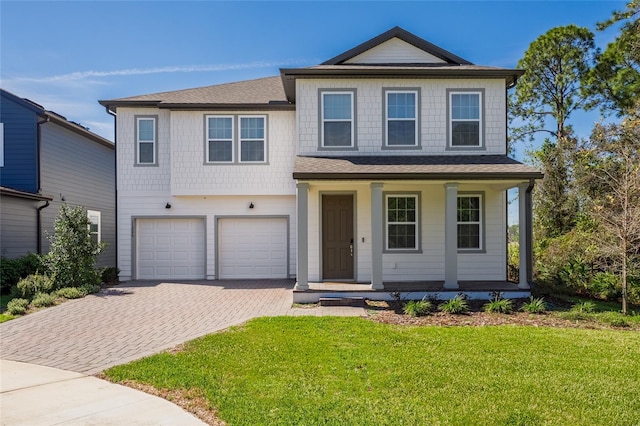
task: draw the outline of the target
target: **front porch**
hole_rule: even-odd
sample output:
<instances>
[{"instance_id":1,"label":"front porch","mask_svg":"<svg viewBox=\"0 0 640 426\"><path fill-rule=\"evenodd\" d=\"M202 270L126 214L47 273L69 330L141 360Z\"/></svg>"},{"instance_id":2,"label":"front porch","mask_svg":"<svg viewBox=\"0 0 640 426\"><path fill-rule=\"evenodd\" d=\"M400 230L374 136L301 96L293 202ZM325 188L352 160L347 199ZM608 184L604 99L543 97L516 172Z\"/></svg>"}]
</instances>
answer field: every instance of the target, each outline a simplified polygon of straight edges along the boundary
<instances>
[{"instance_id":1,"label":"front porch","mask_svg":"<svg viewBox=\"0 0 640 426\"><path fill-rule=\"evenodd\" d=\"M526 298L530 296L530 290L520 288L518 284L506 281L459 281L457 289L445 288L444 281L416 281L412 282L383 282L384 288L380 289L373 289L370 283L354 283L326 282L308 283L308 289L303 290L293 289L293 303L316 303L322 298L334 298L338 299L359 298L382 301L390 301L398 299L409 300L413 299L432 298L440 300L448 300L461 293L465 295L472 300L490 300L495 292L501 292L504 298L513 299Z\"/></svg>"}]
</instances>

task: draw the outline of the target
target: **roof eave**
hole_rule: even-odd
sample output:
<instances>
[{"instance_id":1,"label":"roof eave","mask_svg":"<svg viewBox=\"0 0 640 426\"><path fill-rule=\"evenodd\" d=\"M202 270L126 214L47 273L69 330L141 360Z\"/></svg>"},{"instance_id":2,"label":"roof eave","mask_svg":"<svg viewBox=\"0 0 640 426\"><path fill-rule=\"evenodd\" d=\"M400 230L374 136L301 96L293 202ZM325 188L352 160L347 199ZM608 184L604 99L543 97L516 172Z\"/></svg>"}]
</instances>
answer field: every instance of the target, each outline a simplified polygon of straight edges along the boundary
<instances>
[{"instance_id":1,"label":"roof eave","mask_svg":"<svg viewBox=\"0 0 640 426\"><path fill-rule=\"evenodd\" d=\"M367 172L359 173L333 173L311 172L293 172L293 178L297 180L402 180L451 180L453 179L461 181L474 180L498 180L543 179L543 174L539 172L529 172L475 173L371 173Z\"/></svg>"}]
</instances>

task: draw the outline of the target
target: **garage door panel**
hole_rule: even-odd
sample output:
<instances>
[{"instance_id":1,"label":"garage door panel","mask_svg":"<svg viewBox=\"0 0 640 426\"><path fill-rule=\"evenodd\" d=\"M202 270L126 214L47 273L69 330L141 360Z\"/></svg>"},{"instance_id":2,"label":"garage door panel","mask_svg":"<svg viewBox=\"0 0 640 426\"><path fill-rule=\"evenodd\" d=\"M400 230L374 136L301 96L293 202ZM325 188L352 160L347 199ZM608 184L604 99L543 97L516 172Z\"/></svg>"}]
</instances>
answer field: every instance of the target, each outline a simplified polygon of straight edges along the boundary
<instances>
[{"instance_id":1,"label":"garage door panel","mask_svg":"<svg viewBox=\"0 0 640 426\"><path fill-rule=\"evenodd\" d=\"M173 219L137 219L137 279L203 279L205 275L205 228L203 219L194 219L177 218Z\"/></svg>"},{"instance_id":2,"label":"garage door panel","mask_svg":"<svg viewBox=\"0 0 640 426\"><path fill-rule=\"evenodd\" d=\"M244 279L259 278L288 278L287 263L288 256L287 231L287 220L283 218L243 218L239 219L223 218L218 221L218 269L220 278Z\"/></svg>"}]
</instances>

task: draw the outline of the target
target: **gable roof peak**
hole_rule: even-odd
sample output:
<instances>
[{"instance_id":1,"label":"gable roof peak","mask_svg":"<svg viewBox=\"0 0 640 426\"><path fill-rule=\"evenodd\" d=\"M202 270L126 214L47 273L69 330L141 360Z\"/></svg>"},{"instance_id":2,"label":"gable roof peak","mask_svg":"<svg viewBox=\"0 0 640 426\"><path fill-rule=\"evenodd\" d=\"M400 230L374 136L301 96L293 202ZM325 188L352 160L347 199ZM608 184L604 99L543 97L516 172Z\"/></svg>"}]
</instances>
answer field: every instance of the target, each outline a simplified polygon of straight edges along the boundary
<instances>
[{"instance_id":1,"label":"gable roof peak","mask_svg":"<svg viewBox=\"0 0 640 426\"><path fill-rule=\"evenodd\" d=\"M430 55L434 56L449 65L474 65L470 62L421 38L413 34L398 26L395 26L389 30L321 64L322 65L343 65L348 61L378 46L395 38L401 40Z\"/></svg>"}]
</instances>

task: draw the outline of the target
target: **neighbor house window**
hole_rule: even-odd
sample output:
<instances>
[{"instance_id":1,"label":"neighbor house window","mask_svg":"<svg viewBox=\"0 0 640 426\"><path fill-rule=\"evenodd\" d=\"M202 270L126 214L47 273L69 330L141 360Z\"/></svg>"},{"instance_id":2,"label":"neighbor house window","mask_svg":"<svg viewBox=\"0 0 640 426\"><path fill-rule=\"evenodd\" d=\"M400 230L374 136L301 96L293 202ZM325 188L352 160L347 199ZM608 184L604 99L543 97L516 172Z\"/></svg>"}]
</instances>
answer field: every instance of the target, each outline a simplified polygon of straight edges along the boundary
<instances>
[{"instance_id":1,"label":"neighbor house window","mask_svg":"<svg viewBox=\"0 0 640 426\"><path fill-rule=\"evenodd\" d=\"M391 251L394 250L418 250L418 195L386 195L386 249Z\"/></svg>"},{"instance_id":2,"label":"neighbor house window","mask_svg":"<svg viewBox=\"0 0 640 426\"><path fill-rule=\"evenodd\" d=\"M350 148L355 146L354 141L354 92L348 91L343 92L321 92L321 143L322 147Z\"/></svg>"},{"instance_id":3,"label":"neighbor house window","mask_svg":"<svg viewBox=\"0 0 640 426\"><path fill-rule=\"evenodd\" d=\"M457 239L458 249L463 250L482 250L482 196L477 193L472 195L459 195L457 201Z\"/></svg>"},{"instance_id":4,"label":"neighbor house window","mask_svg":"<svg viewBox=\"0 0 640 426\"><path fill-rule=\"evenodd\" d=\"M386 114L385 120L386 126L386 145L391 147L398 146L418 146L418 91L404 91L388 90L385 92Z\"/></svg>"},{"instance_id":5,"label":"neighbor house window","mask_svg":"<svg viewBox=\"0 0 640 426\"><path fill-rule=\"evenodd\" d=\"M101 214L99 211L87 210L87 217L89 221L89 233L91 238L93 242L98 243L101 241Z\"/></svg>"},{"instance_id":6,"label":"neighbor house window","mask_svg":"<svg viewBox=\"0 0 640 426\"><path fill-rule=\"evenodd\" d=\"M265 117L257 116L242 116L240 119L240 162L265 162L265 157L266 146L265 139Z\"/></svg>"},{"instance_id":7,"label":"neighbor house window","mask_svg":"<svg viewBox=\"0 0 640 426\"><path fill-rule=\"evenodd\" d=\"M137 161L138 164L156 164L157 126L157 121L155 117L136 117Z\"/></svg>"},{"instance_id":8,"label":"neighbor house window","mask_svg":"<svg viewBox=\"0 0 640 426\"><path fill-rule=\"evenodd\" d=\"M233 162L234 158L233 141L234 133L233 116L207 116L207 162Z\"/></svg>"},{"instance_id":9,"label":"neighbor house window","mask_svg":"<svg viewBox=\"0 0 640 426\"><path fill-rule=\"evenodd\" d=\"M482 138L482 92L449 92L449 113L450 121L449 125L450 145L453 147L481 147L483 143Z\"/></svg>"}]
</instances>

